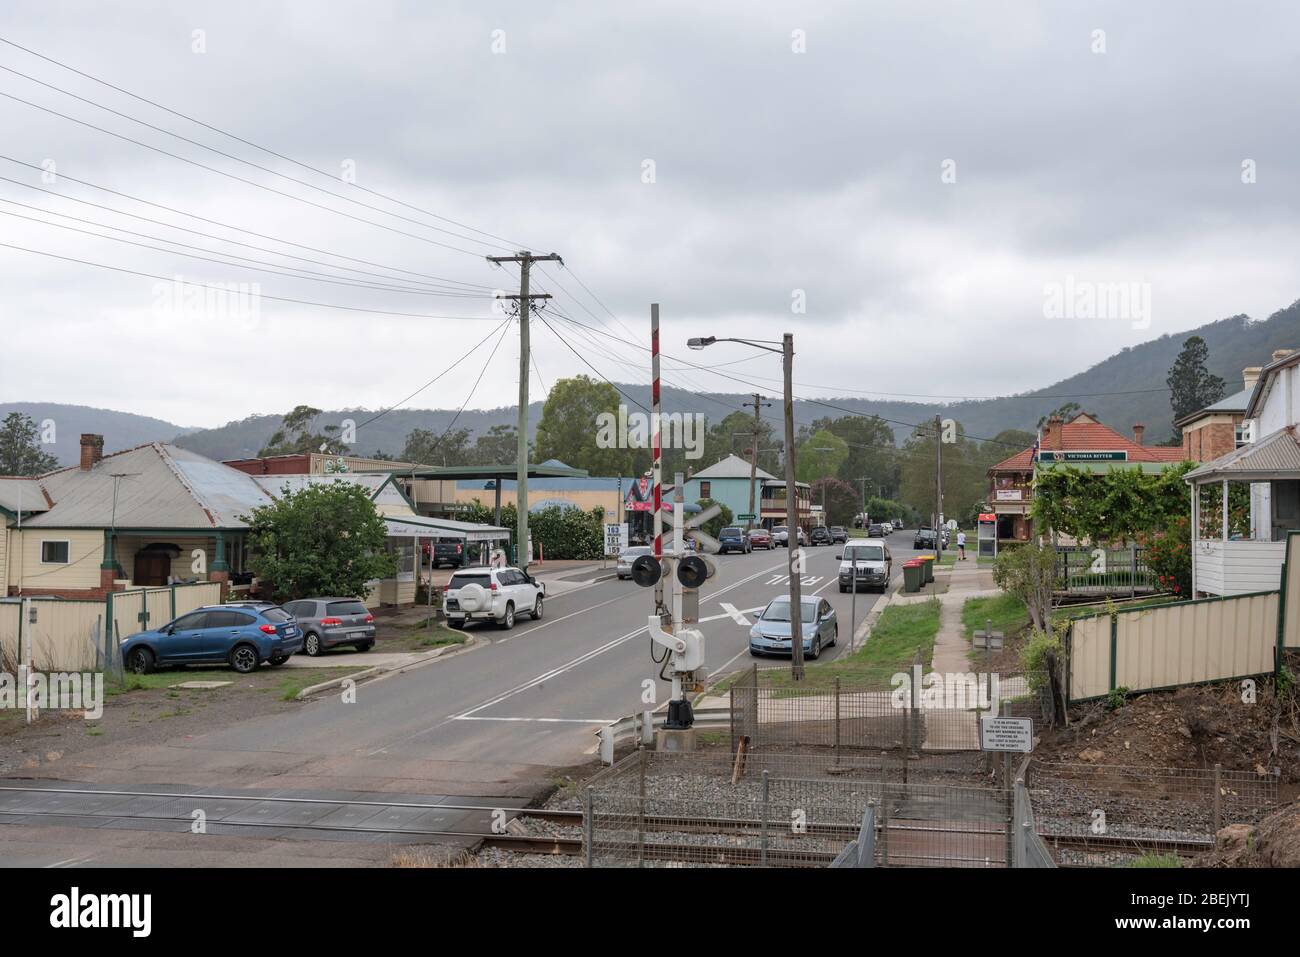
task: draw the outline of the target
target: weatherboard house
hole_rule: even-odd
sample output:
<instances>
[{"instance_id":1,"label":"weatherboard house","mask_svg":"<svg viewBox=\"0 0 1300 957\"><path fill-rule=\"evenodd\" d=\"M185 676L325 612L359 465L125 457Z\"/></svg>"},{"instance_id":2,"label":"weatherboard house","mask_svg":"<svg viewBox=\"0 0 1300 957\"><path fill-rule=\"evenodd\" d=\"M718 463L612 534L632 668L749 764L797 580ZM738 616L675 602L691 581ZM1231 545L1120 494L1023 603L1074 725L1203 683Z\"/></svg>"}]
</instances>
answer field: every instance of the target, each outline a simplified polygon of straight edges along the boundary
<instances>
[{"instance_id":1,"label":"weatherboard house","mask_svg":"<svg viewBox=\"0 0 1300 957\"><path fill-rule=\"evenodd\" d=\"M1061 465L1092 472L1105 472L1113 468L1132 468L1156 472L1184 459L1183 450L1177 447L1147 446L1143 444L1144 425L1135 423L1131 439L1103 424L1087 413L1079 413L1067 420L1054 415L1043 425L1039 442L989 468L989 505L996 516L997 536L1000 541L1028 541L1035 533L1032 516L1034 475L1041 470Z\"/></svg>"},{"instance_id":2,"label":"weatherboard house","mask_svg":"<svg viewBox=\"0 0 1300 957\"><path fill-rule=\"evenodd\" d=\"M419 516L392 474L249 474L171 444L154 442L104 456L102 435L84 434L79 464L34 477L0 477L0 594L95 599L129 588L207 581L242 587L250 581L247 516L256 508L310 484L346 482L363 486L388 529L387 547L399 560L394 578L373 583L371 599L387 605L414 601L422 539L437 537L500 541L508 539L508 529Z\"/></svg>"}]
</instances>

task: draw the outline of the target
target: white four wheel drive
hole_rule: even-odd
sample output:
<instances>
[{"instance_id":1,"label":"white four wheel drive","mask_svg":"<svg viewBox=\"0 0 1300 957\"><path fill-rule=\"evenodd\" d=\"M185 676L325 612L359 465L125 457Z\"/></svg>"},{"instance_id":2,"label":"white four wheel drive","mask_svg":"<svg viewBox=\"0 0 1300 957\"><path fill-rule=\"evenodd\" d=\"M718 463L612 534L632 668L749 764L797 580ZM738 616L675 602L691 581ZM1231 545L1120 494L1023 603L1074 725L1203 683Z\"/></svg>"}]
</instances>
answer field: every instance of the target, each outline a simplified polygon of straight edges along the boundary
<instances>
[{"instance_id":1,"label":"white four wheel drive","mask_svg":"<svg viewBox=\"0 0 1300 957\"><path fill-rule=\"evenodd\" d=\"M494 620L503 629L512 629L518 615L525 614L536 620L543 617L544 584L517 568L482 568L458 569L444 587L444 613L450 627L463 627L467 621Z\"/></svg>"}]
</instances>

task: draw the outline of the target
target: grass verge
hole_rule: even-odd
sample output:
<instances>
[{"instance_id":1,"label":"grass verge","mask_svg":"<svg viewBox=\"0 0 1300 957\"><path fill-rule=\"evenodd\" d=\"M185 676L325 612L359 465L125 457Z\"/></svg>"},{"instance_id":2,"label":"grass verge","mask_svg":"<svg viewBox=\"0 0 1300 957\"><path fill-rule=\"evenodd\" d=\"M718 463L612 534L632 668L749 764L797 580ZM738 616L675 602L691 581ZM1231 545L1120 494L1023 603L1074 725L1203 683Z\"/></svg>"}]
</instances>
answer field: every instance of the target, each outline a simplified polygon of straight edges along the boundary
<instances>
[{"instance_id":1,"label":"grass verge","mask_svg":"<svg viewBox=\"0 0 1300 957\"><path fill-rule=\"evenodd\" d=\"M996 596L971 598L964 603L962 611L962 619L965 635L968 640L972 638L974 631L984 629L990 619L993 631L1001 631L1006 637L1010 638L1029 625L1030 619L1024 603L1014 595L1003 593Z\"/></svg>"}]
</instances>

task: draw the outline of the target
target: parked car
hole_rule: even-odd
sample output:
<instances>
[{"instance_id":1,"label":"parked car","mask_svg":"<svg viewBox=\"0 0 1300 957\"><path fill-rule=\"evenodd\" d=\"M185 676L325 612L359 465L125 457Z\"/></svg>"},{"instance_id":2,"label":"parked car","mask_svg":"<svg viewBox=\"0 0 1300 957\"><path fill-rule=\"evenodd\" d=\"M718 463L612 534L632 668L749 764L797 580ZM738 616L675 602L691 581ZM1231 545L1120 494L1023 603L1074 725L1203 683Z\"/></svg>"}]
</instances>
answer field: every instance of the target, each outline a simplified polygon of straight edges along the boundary
<instances>
[{"instance_id":1,"label":"parked car","mask_svg":"<svg viewBox=\"0 0 1300 957\"><path fill-rule=\"evenodd\" d=\"M846 528L839 526L832 526L830 529L832 539L832 543L842 543L848 541L848 534Z\"/></svg>"},{"instance_id":2,"label":"parked car","mask_svg":"<svg viewBox=\"0 0 1300 957\"><path fill-rule=\"evenodd\" d=\"M303 651L310 656L318 656L328 649L349 644L360 652L365 652L374 646L376 631L373 617L361 599L340 597L305 598L286 603L283 608L295 618L303 634Z\"/></svg>"},{"instance_id":3,"label":"parked car","mask_svg":"<svg viewBox=\"0 0 1300 957\"><path fill-rule=\"evenodd\" d=\"M718 536L719 546L718 553L722 554L732 551L738 551L742 553L752 553L752 544L746 535L743 529L737 526L729 526L721 529Z\"/></svg>"},{"instance_id":4,"label":"parked car","mask_svg":"<svg viewBox=\"0 0 1300 957\"><path fill-rule=\"evenodd\" d=\"M199 664L229 664L238 674L252 673L264 662L280 666L303 646L302 631L292 616L281 607L268 603L242 603L238 604L206 606L193 610L158 628L134 633L122 641L121 651L124 668L141 675L159 667Z\"/></svg>"},{"instance_id":5,"label":"parked car","mask_svg":"<svg viewBox=\"0 0 1300 957\"><path fill-rule=\"evenodd\" d=\"M425 556L431 558L431 567L436 568L445 564L451 567L460 567L465 563L464 544L460 539L448 538L437 538L432 541L432 550L427 544L423 550Z\"/></svg>"},{"instance_id":6,"label":"parked car","mask_svg":"<svg viewBox=\"0 0 1300 957\"><path fill-rule=\"evenodd\" d=\"M936 537L934 529L926 526L920 526L914 534L913 545L913 549L934 549L936 546Z\"/></svg>"},{"instance_id":7,"label":"parked car","mask_svg":"<svg viewBox=\"0 0 1300 957\"><path fill-rule=\"evenodd\" d=\"M783 596L771 600L750 630L750 655L756 657L771 654L791 655L792 651L790 607L789 596ZM838 626L834 610L826 599L810 596L801 598L801 617L804 654L811 659L817 659L823 649L837 644Z\"/></svg>"},{"instance_id":8,"label":"parked car","mask_svg":"<svg viewBox=\"0 0 1300 957\"><path fill-rule=\"evenodd\" d=\"M857 587L878 587L882 594L887 590L892 573L892 555L886 541L879 539L855 539L847 542L842 553L838 574L840 592L844 593L855 587L855 566Z\"/></svg>"},{"instance_id":9,"label":"parked car","mask_svg":"<svg viewBox=\"0 0 1300 957\"><path fill-rule=\"evenodd\" d=\"M748 537L750 542L751 548L762 548L766 550L772 550L775 546L772 534L769 530L761 527L755 527L748 532Z\"/></svg>"},{"instance_id":10,"label":"parked car","mask_svg":"<svg viewBox=\"0 0 1300 957\"><path fill-rule=\"evenodd\" d=\"M639 557L646 555L653 555L653 546L635 546L627 548L620 552L617 563L617 576L620 580L632 578L632 564Z\"/></svg>"},{"instance_id":11,"label":"parked car","mask_svg":"<svg viewBox=\"0 0 1300 957\"><path fill-rule=\"evenodd\" d=\"M776 545L783 547L787 547L789 538L789 529L783 525L773 527L772 532L772 536ZM801 546L807 544L807 540L803 530L801 527L797 529L797 545Z\"/></svg>"},{"instance_id":12,"label":"parked car","mask_svg":"<svg viewBox=\"0 0 1300 957\"><path fill-rule=\"evenodd\" d=\"M815 526L811 529L810 536L810 541L812 546L834 544L829 528L822 526Z\"/></svg>"},{"instance_id":13,"label":"parked car","mask_svg":"<svg viewBox=\"0 0 1300 957\"><path fill-rule=\"evenodd\" d=\"M458 570L444 587L444 613L450 626L454 628L464 627L470 620L493 620L500 627L507 630L513 628L517 614L526 613L535 620L543 618L544 585L520 569L511 567L499 568L484 568Z\"/></svg>"}]
</instances>

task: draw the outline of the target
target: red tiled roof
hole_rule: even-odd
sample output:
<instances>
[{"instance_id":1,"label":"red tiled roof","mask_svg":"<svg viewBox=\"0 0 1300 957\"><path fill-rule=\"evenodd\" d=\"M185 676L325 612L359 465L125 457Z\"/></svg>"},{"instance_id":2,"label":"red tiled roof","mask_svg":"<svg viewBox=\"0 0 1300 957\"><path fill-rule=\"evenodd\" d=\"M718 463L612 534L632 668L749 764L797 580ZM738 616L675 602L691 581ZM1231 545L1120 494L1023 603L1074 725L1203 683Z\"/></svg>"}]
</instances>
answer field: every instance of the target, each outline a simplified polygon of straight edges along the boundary
<instances>
[{"instance_id":1,"label":"red tiled roof","mask_svg":"<svg viewBox=\"0 0 1300 957\"><path fill-rule=\"evenodd\" d=\"M1129 462L1179 462L1185 458L1183 448L1139 445L1129 438L1081 413L1071 420L1050 430L1043 438L1042 449L1048 451L1127 451ZM990 471L1030 470L1032 466L1032 446L991 467Z\"/></svg>"}]
</instances>

